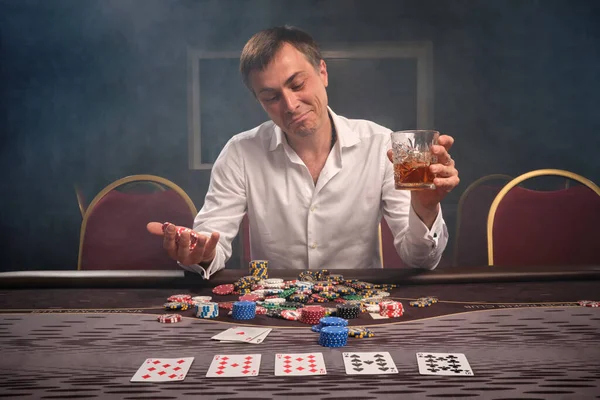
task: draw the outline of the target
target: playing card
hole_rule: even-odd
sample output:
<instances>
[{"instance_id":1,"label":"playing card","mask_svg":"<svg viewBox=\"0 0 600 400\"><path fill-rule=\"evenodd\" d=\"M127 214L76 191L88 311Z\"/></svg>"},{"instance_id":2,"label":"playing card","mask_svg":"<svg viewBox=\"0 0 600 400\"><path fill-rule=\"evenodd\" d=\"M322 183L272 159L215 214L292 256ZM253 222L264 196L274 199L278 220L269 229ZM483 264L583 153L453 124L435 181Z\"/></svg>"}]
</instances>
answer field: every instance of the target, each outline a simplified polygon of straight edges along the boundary
<instances>
[{"instance_id":1,"label":"playing card","mask_svg":"<svg viewBox=\"0 0 600 400\"><path fill-rule=\"evenodd\" d=\"M419 369L419 373L425 375L466 376L474 376L473 372L464 354L460 353L417 353L417 358Z\"/></svg>"},{"instance_id":2,"label":"playing card","mask_svg":"<svg viewBox=\"0 0 600 400\"><path fill-rule=\"evenodd\" d=\"M138 370L130 380L132 382L155 382L178 381L184 380L187 373L195 357L188 357L184 358L147 358Z\"/></svg>"},{"instance_id":3,"label":"playing card","mask_svg":"<svg viewBox=\"0 0 600 400\"><path fill-rule=\"evenodd\" d=\"M219 340L225 342L241 342L257 344L262 342L271 331L271 328L262 328L248 327L243 326L239 327L234 327L226 330L210 338L214 340Z\"/></svg>"},{"instance_id":4,"label":"playing card","mask_svg":"<svg viewBox=\"0 0 600 400\"><path fill-rule=\"evenodd\" d=\"M205 377L230 377L253 376L257 376L259 373L261 358L261 354L248 354L244 355L215 355L207 373Z\"/></svg>"},{"instance_id":5,"label":"playing card","mask_svg":"<svg viewBox=\"0 0 600 400\"><path fill-rule=\"evenodd\" d=\"M343 353L343 358L346 371L347 374L366 374L370 375L381 374L386 374L399 373L389 352L367 352L353 353L349 352L347 353Z\"/></svg>"},{"instance_id":6,"label":"playing card","mask_svg":"<svg viewBox=\"0 0 600 400\"><path fill-rule=\"evenodd\" d=\"M326 375L326 369L322 353L295 353L291 354L275 354L275 376L290 376L313 375Z\"/></svg>"}]
</instances>

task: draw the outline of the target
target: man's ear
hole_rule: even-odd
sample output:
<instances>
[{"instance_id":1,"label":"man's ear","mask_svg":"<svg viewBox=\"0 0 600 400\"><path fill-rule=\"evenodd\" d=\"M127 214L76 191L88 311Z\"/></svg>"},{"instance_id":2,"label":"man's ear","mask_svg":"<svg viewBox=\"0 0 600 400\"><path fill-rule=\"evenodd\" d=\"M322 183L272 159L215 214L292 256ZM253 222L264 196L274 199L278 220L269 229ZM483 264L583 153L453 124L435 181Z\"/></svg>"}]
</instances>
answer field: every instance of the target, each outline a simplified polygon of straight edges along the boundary
<instances>
[{"instance_id":1,"label":"man's ear","mask_svg":"<svg viewBox=\"0 0 600 400\"><path fill-rule=\"evenodd\" d=\"M326 88L328 85L328 75L327 68L326 64L324 60L321 60L320 62L319 69L318 67L319 74L324 85Z\"/></svg>"}]
</instances>

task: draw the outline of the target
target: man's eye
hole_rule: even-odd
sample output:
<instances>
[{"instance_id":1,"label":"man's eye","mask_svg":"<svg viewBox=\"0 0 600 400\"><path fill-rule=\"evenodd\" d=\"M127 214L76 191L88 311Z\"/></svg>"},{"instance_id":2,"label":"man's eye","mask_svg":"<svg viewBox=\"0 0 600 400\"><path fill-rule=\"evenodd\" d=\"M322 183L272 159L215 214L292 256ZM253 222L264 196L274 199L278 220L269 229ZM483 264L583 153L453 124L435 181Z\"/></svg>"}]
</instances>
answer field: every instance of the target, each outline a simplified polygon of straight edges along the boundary
<instances>
[{"instance_id":1,"label":"man's eye","mask_svg":"<svg viewBox=\"0 0 600 400\"><path fill-rule=\"evenodd\" d=\"M292 86L292 90L298 90L302 89L303 85L304 87L304 82Z\"/></svg>"},{"instance_id":2,"label":"man's eye","mask_svg":"<svg viewBox=\"0 0 600 400\"><path fill-rule=\"evenodd\" d=\"M266 102L273 102L277 100L278 98L278 96L276 95L271 97L265 98L263 98L263 101Z\"/></svg>"}]
</instances>

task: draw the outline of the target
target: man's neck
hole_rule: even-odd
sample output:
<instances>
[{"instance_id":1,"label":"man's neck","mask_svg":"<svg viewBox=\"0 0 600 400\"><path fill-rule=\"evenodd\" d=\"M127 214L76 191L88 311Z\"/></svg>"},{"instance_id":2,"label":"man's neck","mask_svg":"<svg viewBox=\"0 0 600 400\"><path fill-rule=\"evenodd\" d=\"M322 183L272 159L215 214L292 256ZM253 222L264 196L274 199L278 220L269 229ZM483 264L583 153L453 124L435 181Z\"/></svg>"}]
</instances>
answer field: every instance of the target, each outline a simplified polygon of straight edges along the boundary
<instances>
[{"instance_id":1,"label":"man's neck","mask_svg":"<svg viewBox=\"0 0 600 400\"><path fill-rule=\"evenodd\" d=\"M285 133L285 135L289 145L301 158L305 157L315 158L324 155L328 155L336 139L336 131L330 116L320 130L309 136L303 137L291 137Z\"/></svg>"}]
</instances>

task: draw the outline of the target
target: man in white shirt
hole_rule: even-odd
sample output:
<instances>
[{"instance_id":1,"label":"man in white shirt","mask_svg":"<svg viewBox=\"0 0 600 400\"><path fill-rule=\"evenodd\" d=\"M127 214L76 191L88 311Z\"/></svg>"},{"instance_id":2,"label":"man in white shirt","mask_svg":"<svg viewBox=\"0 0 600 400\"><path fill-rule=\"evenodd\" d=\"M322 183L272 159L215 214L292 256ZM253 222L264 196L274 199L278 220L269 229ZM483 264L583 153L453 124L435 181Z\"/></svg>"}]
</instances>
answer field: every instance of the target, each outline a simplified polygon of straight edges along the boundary
<instances>
[{"instance_id":1,"label":"man in white shirt","mask_svg":"<svg viewBox=\"0 0 600 400\"><path fill-rule=\"evenodd\" d=\"M459 183L458 172L448 152L454 141L451 136L441 135L432 150L439 160L429 168L436 176L434 190L406 191L395 189L391 159L390 130L370 121L349 119L336 115L327 105L328 72L317 45L307 33L293 27L276 27L256 33L244 47L240 61L240 69L244 82L253 93L271 120L251 130L236 135L229 140L213 166L209 188L202 208L195 219L193 229L199 241L190 252L190 232L183 232L179 241L175 240L177 227L169 225L164 236L164 248L182 267L207 277L224 267L232 252L231 243L238 231L243 216L248 213L252 259L269 259L269 268L322 269L381 268L377 233L381 217L385 217L395 237L394 244L403 261L412 267L435 269L449 239L439 202ZM164 234L160 223L149 223L148 230L156 234Z\"/></svg>"}]
</instances>

